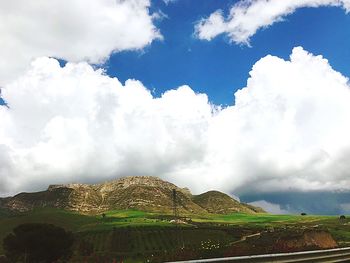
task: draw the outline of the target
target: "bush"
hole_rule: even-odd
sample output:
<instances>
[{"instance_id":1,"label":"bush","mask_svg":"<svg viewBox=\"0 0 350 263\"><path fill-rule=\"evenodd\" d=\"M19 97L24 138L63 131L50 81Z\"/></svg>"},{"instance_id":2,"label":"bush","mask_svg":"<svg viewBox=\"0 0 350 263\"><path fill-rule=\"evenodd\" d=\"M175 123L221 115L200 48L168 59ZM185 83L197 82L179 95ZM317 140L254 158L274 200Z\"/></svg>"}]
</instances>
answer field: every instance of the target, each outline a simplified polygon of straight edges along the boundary
<instances>
[{"instance_id":1,"label":"bush","mask_svg":"<svg viewBox=\"0 0 350 263\"><path fill-rule=\"evenodd\" d=\"M13 233L10 233L3 241L3 247L7 258L12 262L25 262L30 263L43 262L50 263L60 259L61 260L68 260L72 254L72 246L74 241L73 234L64 230L63 228L48 224L31 223L29 224L22 224L13 229Z\"/></svg>"}]
</instances>

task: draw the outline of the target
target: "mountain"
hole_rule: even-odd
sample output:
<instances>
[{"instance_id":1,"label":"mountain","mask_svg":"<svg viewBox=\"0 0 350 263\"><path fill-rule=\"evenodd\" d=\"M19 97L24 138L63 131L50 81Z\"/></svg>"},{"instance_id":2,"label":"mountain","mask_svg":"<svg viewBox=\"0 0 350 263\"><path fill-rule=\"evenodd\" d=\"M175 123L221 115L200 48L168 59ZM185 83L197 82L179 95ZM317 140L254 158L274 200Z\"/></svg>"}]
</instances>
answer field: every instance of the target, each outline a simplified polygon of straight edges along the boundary
<instances>
[{"instance_id":1,"label":"mountain","mask_svg":"<svg viewBox=\"0 0 350 263\"><path fill-rule=\"evenodd\" d=\"M242 203L221 192L217 191L209 191L199 195L193 196L192 201L194 202L204 209L210 213L223 214L233 213L237 212L246 213L261 213L266 212L259 207L254 207L254 206Z\"/></svg>"},{"instance_id":2,"label":"mountain","mask_svg":"<svg viewBox=\"0 0 350 263\"><path fill-rule=\"evenodd\" d=\"M0 209L6 209L12 211L29 211L36 208L50 207L64 209L74 211L81 213L100 213L110 210L139 209L138 210L168 213L172 211L173 203L173 189L176 189L177 203L178 209L180 214L225 213L239 212L248 213L255 213L264 212L262 209L238 202L226 194L216 191L207 192L200 195L192 195L190 191L186 188L180 188L173 184L162 180L160 178L148 176L136 176L134 177L126 177L116 180L99 184L80 184L52 185L45 191L30 193L21 193L12 197L0 198Z\"/></svg>"}]
</instances>

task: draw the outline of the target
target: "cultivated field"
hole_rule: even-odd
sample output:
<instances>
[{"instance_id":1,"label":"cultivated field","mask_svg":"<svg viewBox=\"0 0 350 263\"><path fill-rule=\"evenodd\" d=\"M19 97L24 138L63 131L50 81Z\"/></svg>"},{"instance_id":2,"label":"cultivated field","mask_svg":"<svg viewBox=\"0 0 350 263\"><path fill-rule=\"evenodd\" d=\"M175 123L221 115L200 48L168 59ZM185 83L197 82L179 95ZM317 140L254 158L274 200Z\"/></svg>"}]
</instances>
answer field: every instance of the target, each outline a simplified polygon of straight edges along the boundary
<instances>
[{"instance_id":1,"label":"cultivated field","mask_svg":"<svg viewBox=\"0 0 350 263\"><path fill-rule=\"evenodd\" d=\"M245 238L265 231L280 231L293 233L297 229L325 229L329 231L340 245L347 245L350 240L350 226L347 220L341 222L337 216L315 216L281 215L260 214L254 215L241 214L219 215L206 214L193 216L186 219L186 224L175 224L170 222L171 216L132 210L124 211L107 211L104 218L100 215L82 215L67 211L52 209L40 209L29 213L13 215L0 213L0 236L1 240L16 226L22 223L35 222L51 223L65 228L75 233L77 247L81 241L87 242L93 246L93 254L87 257L79 254L77 249L75 257L77 262L83 258L88 262L96 262L96 260L109 259L124 260L128 258L131 262L143 261L145 258L152 262L160 262L166 260L186 258L210 257L220 255L224 255L229 246ZM4 251L0 247L0 254Z\"/></svg>"}]
</instances>

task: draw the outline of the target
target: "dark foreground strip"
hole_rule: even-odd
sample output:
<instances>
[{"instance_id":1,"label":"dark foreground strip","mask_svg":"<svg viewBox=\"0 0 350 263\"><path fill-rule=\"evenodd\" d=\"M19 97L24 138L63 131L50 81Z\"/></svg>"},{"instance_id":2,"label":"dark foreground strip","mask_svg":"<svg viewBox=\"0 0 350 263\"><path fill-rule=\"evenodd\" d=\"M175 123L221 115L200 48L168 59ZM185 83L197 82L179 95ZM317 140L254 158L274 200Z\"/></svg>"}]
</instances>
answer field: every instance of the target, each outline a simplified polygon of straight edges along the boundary
<instances>
[{"instance_id":1,"label":"dark foreground strip","mask_svg":"<svg viewBox=\"0 0 350 263\"><path fill-rule=\"evenodd\" d=\"M195 260L185 261L175 261L178 263L214 262L232 262L249 263L247 262L256 263L265 263L269 262L280 263L289 263L296 262L300 263L305 262L313 262L318 263L325 262L329 263L342 262L350 262L350 246L345 248L332 249L324 250L306 251L300 252L288 253L270 254L249 256L233 257L222 258L206 259ZM175 263L175 262L167 262L170 263Z\"/></svg>"}]
</instances>

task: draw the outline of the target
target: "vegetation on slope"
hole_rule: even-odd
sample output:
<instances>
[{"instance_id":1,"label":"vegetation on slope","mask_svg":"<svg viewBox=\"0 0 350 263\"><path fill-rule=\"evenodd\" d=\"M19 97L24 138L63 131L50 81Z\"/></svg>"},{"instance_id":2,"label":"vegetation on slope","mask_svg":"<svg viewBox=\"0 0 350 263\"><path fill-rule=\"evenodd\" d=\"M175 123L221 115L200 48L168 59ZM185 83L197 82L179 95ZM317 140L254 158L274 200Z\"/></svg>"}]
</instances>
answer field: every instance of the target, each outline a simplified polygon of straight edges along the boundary
<instances>
[{"instance_id":1,"label":"vegetation on slope","mask_svg":"<svg viewBox=\"0 0 350 263\"><path fill-rule=\"evenodd\" d=\"M209 191L202 194L193 196L192 200L201 207L206 210L210 213L219 214L241 213L245 213L249 214L258 212L262 213L265 212L261 209L241 203L227 195L221 192L217 191Z\"/></svg>"}]
</instances>

